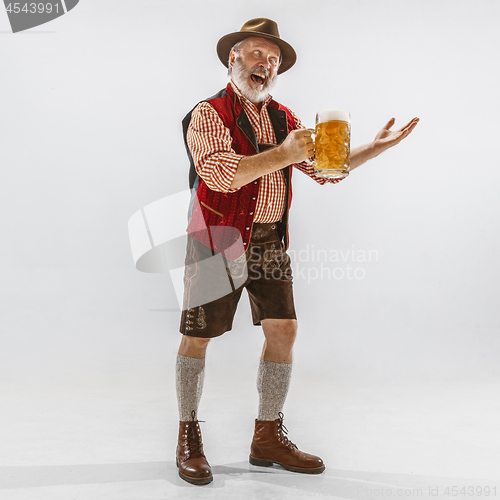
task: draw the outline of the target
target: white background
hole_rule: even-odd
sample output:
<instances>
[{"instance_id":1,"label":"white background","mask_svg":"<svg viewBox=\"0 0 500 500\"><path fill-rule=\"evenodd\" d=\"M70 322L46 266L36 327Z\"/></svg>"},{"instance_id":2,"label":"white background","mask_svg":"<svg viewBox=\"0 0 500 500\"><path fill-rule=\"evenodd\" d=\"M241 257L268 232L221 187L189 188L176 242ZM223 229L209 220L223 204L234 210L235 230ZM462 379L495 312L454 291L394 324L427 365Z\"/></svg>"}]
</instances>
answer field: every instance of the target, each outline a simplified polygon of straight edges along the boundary
<instances>
[{"instance_id":1,"label":"white background","mask_svg":"<svg viewBox=\"0 0 500 500\"><path fill-rule=\"evenodd\" d=\"M330 268L362 267L364 279L306 279L297 275L294 287L300 330L295 350L295 384L322 379L338 385L353 384L491 380L499 377L498 246L499 181L498 132L500 73L498 69L500 1L426 0L239 1L83 0L73 10L53 22L13 35L5 11L0 8L0 155L1 313L0 380L5 393L85 387L158 388L169 396L164 402L175 409L173 367L180 337L178 305L168 275L142 274L134 268L126 227L130 216L145 205L188 188L188 165L181 134L181 118L199 101L224 87L228 77L214 50L218 39L254 17L266 16L278 21L281 36L296 48L298 62L280 78L272 94L312 127L316 110L335 107L351 111L353 147L370 141L391 116L396 117L396 128L418 115L420 124L402 144L362 166L337 186L319 186L298 171L294 176L294 197L291 212L291 249L297 253L304 249L377 252L377 261L326 263ZM214 381L236 380L256 404L255 376L263 338L260 328L252 327L247 299L243 296L233 330L208 346L206 392Z\"/></svg>"},{"instance_id":2,"label":"white background","mask_svg":"<svg viewBox=\"0 0 500 500\"><path fill-rule=\"evenodd\" d=\"M299 57L295 67L281 76L272 95L295 111L307 126L313 126L315 110L332 107L351 110L353 146L369 142L392 115L400 127L416 115L421 120L413 134L396 148L360 167L339 185L321 187L296 171L291 219L291 250L301 250L376 251L377 262L325 262L337 278L320 280L297 276L295 291L300 330L295 359L333 377L463 377L498 375L498 213L499 209L497 145L500 77L497 65L499 2L431 1L237 2L114 2L85 0L64 17L24 33L10 34L6 12L0 13L2 77L0 81L2 162L1 204L2 268L2 378L12 383L121 377L131 370L151 369L173 354L179 342L177 305L168 276L143 274L133 269L127 229L128 217L145 205L186 188L188 167L179 122L195 103L225 86L227 75L215 52L216 41L225 33L235 31L250 17L265 16L278 20L282 37L294 46ZM240 343L260 345L261 332L250 325L248 302L244 296L233 332L217 341L220 357ZM346 265L363 268L362 279L348 279Z\"/></svg>"}]
</instances>

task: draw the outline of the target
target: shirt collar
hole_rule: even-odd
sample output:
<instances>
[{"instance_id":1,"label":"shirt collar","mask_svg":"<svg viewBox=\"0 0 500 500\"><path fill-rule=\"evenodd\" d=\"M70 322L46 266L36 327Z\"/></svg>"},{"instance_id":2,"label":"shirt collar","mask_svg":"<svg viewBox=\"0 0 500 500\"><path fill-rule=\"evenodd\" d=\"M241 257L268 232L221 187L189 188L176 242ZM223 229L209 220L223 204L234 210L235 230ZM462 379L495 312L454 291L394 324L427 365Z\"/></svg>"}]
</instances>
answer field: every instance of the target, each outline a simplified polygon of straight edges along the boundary
<instances>
[{"instance_id":1,"label":"shirt collar","mask_svg":"<svg viewBox=\"0 0 500 500\"><path fill-rule=\"evenodd\" d=\"M230 83L235 93L240 101L240 103L246 107L251 106L255 108L255 109L259 109L254 104L243 95L232 79L231 78ZM265 101L262 102L262 106L261 111L266 107L272 99L272 95L268 95L268 96Z\"/></svg>"}]
</instances>

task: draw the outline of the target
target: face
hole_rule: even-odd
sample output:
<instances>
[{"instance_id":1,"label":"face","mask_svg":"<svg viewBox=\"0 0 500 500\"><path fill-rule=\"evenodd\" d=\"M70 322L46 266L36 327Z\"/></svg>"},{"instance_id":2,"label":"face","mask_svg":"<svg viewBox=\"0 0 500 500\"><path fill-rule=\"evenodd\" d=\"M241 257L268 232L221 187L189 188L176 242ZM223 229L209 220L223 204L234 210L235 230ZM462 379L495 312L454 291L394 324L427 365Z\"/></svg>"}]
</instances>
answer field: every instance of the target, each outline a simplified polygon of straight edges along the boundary
<instances>
[{"instance_id":1,"label":"face","mask_svg":"<svg viewBox=\"0 0 500 500\"><path fill-rule=\"evenodd\" d=\"M240 49L239 53L231 52L230 57L230 63L232 67L232 78L245 97L255 104L262 102L268 97L270 91L274 86L276 82L280 59L280 50L277 45L263 38L251 37L244 44Z\"/></svg>"}]
</instances>

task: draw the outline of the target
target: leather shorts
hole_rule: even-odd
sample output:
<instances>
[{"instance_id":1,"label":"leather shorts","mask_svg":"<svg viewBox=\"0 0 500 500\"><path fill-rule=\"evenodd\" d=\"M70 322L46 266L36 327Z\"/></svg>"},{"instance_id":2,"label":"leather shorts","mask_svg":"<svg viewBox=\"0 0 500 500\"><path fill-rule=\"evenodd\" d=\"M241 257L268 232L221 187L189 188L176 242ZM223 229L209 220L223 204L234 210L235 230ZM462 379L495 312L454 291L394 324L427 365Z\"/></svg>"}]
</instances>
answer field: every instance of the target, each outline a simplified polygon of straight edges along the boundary
<instances>
[{"instance_id":1,"label":"leather shorts","mask_svg":"<svg viewBox=\"0 0 500 500\"><path fill-rule=\"evenodd\" d=\"M263 319L296 319L293 296L292 273L289 257L285 250L278 233L277 223L254 223L248 247L245 253L235 261L230 261L216 253L188 234L184 281L184 300L180 328L181 333L189 336L205 338L217 337L232 329L233 320L243 289L246 288L249 298L254 325L260 325Z\"/></svg>"}]
</instances>

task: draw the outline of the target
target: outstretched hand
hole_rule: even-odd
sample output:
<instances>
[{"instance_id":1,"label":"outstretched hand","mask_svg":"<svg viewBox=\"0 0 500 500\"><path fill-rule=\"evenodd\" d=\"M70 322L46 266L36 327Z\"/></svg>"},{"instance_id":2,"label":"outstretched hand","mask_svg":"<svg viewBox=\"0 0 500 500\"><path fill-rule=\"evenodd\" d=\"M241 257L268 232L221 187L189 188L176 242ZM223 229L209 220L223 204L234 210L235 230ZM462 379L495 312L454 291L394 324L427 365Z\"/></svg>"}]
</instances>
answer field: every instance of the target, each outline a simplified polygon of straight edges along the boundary
<instances>
[{"instance_id":1,"label":"outstretched hand","mask_svg":"<svg viewBox=\"0 0 500 500\"><path fill-rule=\"evenodd\" d=\"M390 148L396 145L411 133L419 121L419 118L415 117L407 124L398 130L391 130L391 128L395 122L395 118L391 118L383 128L379 131L374 140L373 145L375 151L377 155Z\"/></svg>"}]
</instances>

